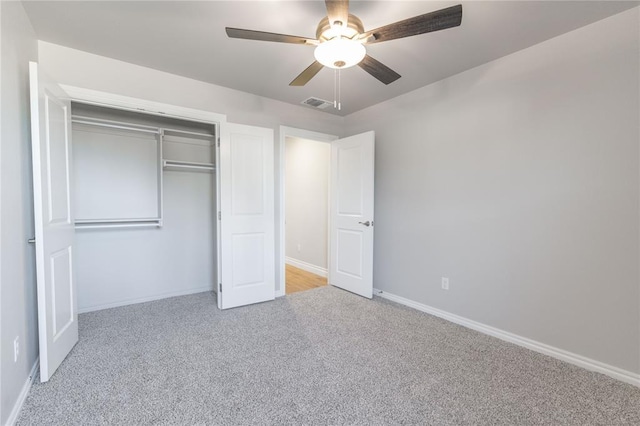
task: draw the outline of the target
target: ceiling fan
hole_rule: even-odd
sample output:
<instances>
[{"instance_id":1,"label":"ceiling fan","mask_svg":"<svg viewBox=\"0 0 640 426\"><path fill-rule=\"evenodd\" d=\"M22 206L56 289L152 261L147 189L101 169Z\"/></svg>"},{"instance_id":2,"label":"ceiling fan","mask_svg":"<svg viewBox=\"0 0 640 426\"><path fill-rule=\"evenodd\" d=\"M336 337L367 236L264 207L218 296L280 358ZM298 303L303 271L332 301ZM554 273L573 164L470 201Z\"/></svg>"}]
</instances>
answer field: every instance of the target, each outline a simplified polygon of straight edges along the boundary
<instances>
[{"instance_id":1,"label":"ceiling fan","mask_svg":"<svg viewBox=\"0 0 640 426\"><path fill-rule=\"evenodd\" d=\"M319 22L316 32L316 39L259 31L226 27L226 33L231 38L245 39L316 46L314 54L316 60L288 85L293 86L303 86L308 82L325 66L336 69L342 69L357 65L384 84L389 84L400 78L399 74L366 53L365 45L403 38L459 26L462 18L462 5L457 5L410 18L369 31L365 31L361 20L356 16L349 13L349 0L325 0L328 15Z\"/></svg>"}]
</instances>

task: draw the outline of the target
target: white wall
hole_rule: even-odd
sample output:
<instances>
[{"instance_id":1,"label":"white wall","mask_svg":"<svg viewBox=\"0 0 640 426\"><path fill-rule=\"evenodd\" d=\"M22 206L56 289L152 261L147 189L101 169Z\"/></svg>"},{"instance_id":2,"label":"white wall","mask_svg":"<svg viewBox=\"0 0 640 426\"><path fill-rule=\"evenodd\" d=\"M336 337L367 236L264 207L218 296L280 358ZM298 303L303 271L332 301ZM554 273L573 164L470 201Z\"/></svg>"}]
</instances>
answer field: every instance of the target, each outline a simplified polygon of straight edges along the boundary
<instances>
[{"instance_id":1,"label":"white wall","mask_svg":"<svg viewBox=\"0 0 640 426\"><path fill-rule=\"evenodd\" d=\"M315 141L292 137L287 137L285 148L285 218L286 222L285 231L285 251L286 257L295 261L302 262L323 270L326 275L327 263L328 216L328 196L329 168L331 147L329 143Z\"/></svg>"},{"instance_id":2,"label":"white wall","mask_svg":"<svg viewBox=\"0 0 640 426\"><path fill-rule=\"evenodd\" d=\"M279 126L282 125L332 134L341 135L344 119L304 107L292 105L247 93L202 82L53 44L39 41L39 60L43 68L59 83L191 108L225 114L229 122L272 128L275 132L275 153L279 152ZM275 200L276 210L276 217L279 217L280 195L277 191ZM276 265L283 261L277 256L280 252L279 241L276 241ZM276 268L276 283L280 283L279 268ZM276 223L275 235L280 234L279 223ZM279 170L278 158L276 154L275 170ZM279 172L274 178L279 181Z\"/></svg>"},{"instance_id":3,"label":"white wall","mask_svg":"<svg viewBox=\"0 0 640 426\"><path fill-rule=\"evenodd\" d=\"M37 59L37 40L20 2L2 2L0 4L1 16L0 28L1 34L1 87L0 200L0 288L1 357L0 367L1 385L0 423L5 424L16 404L38 355L36 286L34 248L26 242L34 234L32 191L30 137L28 69L28 61ZM15 336L19 336L20 354L18 361L14 364L13 343Z\"/></svg>"},{"instance_id":4,"label":"white wall","mask_svg":"<svg viewBox=\"0 0 640 426\"><path fill-rule=\"evenodd\" d=\"M346 135L374 129L376 133L376 209L374 285L379 289L632 372L640 373L639 202L639 14L638 7L346 117ZM442 276L450 278L450 291L442 291L439 284Z\"/></svg>"}]
</instances>

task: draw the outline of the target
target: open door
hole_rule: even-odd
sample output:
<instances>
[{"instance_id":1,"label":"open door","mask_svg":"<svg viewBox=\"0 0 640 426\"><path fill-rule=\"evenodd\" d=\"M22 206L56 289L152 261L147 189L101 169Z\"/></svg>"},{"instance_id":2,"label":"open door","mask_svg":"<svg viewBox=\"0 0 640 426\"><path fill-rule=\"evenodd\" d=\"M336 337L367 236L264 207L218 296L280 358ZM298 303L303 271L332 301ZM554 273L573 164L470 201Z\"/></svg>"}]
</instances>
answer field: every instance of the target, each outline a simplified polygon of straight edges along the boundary
<instances>
[{"instance_id":1,"label":"open door","mask_svg":"<svg viewBox=\"0 0 640 426\"><path fill-rule=\"evenodd\" d=\"M272 129L262 128L228 123L220 144L220 163L219 167L221 224L221 274L222 278L218 294L219 308L226 309L275 299L274 187L274 137Z\"/></svg>"},{"instance_id":2,"label":"open door","mask_svg":"<svg viewBox=\"0 0 640 426\"><path fill-rule=\"evenodd\" d=\"M373 292L374 186L374 132L372 131L332 142L331 155L330 256L330 268L329 283L333 285L368 298L372 298Z\"/></svg>"},{"instance_id":3,"label":"open door","mask_svg":"<svg viewBox=\"0 0 640 426\"><path fill-rule=\"evenodd\" d=\"M30 62L30 93L35 226L35 238L39 336L40 364L40 381L47 382L78 340L78 321L74 274L74 221L71 198L71 123L70 104L61 88L39 72L37 63Z\"/></svg>"}]
</instances>

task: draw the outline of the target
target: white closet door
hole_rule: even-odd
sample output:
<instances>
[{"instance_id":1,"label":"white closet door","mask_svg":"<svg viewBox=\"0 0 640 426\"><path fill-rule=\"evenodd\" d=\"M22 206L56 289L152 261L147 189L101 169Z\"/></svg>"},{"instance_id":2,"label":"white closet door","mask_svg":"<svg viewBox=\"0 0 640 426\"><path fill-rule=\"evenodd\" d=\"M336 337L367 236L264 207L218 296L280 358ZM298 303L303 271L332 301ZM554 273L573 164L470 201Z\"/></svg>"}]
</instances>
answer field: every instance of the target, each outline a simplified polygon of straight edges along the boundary
<instances>
[{"instance_id":1,"label":"white closet door","mask_svg":"<svg viewBox=\"0 0 640 426\"><path fill-rule=\"evenodd\" d=\"M371 131L332 142L331 163L331 197L330 218L331 222L330 239L331 243L330 254L330 284L368 298L372 298L373 290L374 194L374 132Z\"/></svg>"},{"instance_id":2,"label":"white closet door","mask_svg":"<svg viewBox=\"0 0 640 426\"><path fill-rule=\"evenodd\" d=\"M40 380L46 382L78 341L78 321L74 274L74 219L71 198L71 123L70 104L61 88L38 72L38 63L30 62L30 89L35 226L40 363Z\"/></svg>"},{"instance_id":3,"label":"white closet door","mask_svg":"<svg viewBox=\"0 0 640 426\"><path fill-rule=\"evenodd\" d=\"M219 173L221 193L221 270L222 280L218 295L220 308L225 309L275 299L274 230L274 139L273 130L229 123L221 140Z\"/></svg>"}]
</instances>

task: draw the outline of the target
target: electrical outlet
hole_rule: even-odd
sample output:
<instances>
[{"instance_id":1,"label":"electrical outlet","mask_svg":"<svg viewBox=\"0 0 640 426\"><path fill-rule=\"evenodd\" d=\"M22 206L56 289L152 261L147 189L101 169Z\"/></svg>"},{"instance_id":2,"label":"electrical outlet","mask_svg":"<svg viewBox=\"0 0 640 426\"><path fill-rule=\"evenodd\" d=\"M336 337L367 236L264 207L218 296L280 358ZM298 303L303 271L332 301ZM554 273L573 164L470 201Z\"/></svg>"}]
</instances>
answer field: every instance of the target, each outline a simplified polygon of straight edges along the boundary
<instances>
[{"instance_id":1,"label":"electrical outlet","mask_svg":"<svg viewBox=\"0 0 640 426\"><path fill-rule=\"evenodd\" d=\"M14 362L17 362L19 353L19 336L16 336L14 340Z\"/></svg>"},{"instance_id":2,"label":"electrical outlet","mask_svg":"<svg viewBox=\"0 0 640 426\"><path fill-rule=\"evenodd\" d=\"M442 277L441 281L441 285L443 290L449 290L449 279L446 277Z\"/></svg>"},{"instance_id":3,"label":"electrical outlet","mask_svg":"<svg viewBox=\"0 0 640 426\"><path fill-rule=\"evenodd\" d=\"M297 251L300 252L302 251L302 246L301 244L297 244Z\"/></svg>"}]
</instances>

